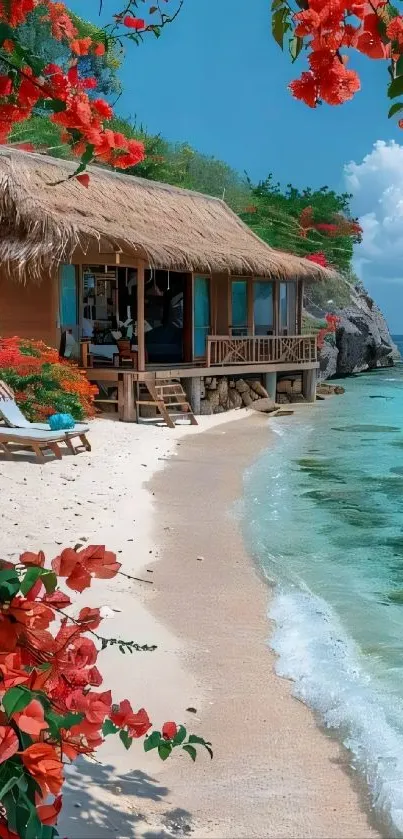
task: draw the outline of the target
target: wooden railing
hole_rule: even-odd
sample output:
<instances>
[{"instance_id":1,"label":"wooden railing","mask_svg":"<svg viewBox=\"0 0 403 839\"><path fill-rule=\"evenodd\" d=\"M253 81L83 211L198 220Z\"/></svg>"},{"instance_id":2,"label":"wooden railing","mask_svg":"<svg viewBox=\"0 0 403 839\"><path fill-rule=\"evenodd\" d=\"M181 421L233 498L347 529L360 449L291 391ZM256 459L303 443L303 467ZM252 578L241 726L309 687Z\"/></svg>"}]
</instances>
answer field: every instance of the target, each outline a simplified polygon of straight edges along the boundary
<instances>
[{"instance_id":1,"label":"wooden railing","mask_svg":"<svg viewBox=\"0 0 403 839\"><path fill-rule=\"evenodd\" d=\"M288 363L296 364L313 362L317 362L317 342L315 336L249 336L242 337L222 336L207 336L207 366L225 366L255 364Z\"/></svg>"}]
</instances>

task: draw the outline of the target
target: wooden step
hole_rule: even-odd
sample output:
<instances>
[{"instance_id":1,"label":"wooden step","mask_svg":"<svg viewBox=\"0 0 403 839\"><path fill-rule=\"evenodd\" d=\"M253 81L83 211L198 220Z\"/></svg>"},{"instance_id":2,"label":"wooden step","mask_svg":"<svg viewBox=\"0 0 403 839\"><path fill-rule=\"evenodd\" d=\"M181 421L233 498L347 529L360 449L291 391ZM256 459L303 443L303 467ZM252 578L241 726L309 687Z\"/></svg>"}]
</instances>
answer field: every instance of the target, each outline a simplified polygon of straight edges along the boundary
<instances>
[{"instance_id":1,"label":"wooden step","mask_svg":"<svg viewBox=\"0 0 403 839\"><path fill-rule=\"evenodd\" d=\"M197 421L193 413L182 386L180 382L174 380L164 379L158 379L154 381L145 381L140 384L136 404L138 418L142 419L140 415L141 406L154 407L164 420L167 425L172 428L175 426L174 420L180 418L187 418L191 424L197 425ZM178 409L174 411L168 409Z\"/></svg>"}]
</instances>

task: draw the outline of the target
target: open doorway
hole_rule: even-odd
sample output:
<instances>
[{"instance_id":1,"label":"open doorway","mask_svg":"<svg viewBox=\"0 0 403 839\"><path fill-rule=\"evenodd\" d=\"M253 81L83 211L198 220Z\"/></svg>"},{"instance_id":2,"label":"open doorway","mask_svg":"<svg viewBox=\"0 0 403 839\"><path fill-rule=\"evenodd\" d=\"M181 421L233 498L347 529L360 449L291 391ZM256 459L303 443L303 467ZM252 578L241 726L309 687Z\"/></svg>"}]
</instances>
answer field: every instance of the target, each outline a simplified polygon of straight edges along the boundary
<instances>
[{"instance_id":1,"label":"open doorway","mask_svg":"<svg viewBox=\"0 0 403 839\"><path fill-rule=\"evenodd\" d=\"M183 273L158 270L154 271L145 271L145 339L148 363L155 364L171 364L182 363L185 359L184 336L184 313L186 284L190 276Z\"/></svg>"}]
</instances>

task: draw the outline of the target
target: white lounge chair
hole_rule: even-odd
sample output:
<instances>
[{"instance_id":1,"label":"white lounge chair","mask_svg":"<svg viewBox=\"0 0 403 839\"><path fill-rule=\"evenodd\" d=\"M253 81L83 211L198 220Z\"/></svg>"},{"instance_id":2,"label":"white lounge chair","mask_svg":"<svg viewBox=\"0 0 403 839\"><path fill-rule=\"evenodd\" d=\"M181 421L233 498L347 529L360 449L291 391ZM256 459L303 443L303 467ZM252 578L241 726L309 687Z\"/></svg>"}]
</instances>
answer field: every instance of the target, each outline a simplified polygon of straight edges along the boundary
<instances>
[{"instance_id":1,"label":"white lounge chair","mask_svg":"<svg viewBox=\"0 0 403 839\"><path fill-rule=\"evenodd\" d=\"M41 439L36 437L36 431L46 435L46 439L54 442L54 438L50 435L56 434L57 438L56 442L65 442L72 453L77 454L76 449L72 442L74 438L79 437L82 444L87 451L91 450L90 444L86 436L89 431L89 426L84 423L76 423L73 429L52 432L48 424L44 423L33 423L26 419L15 400L13 391L4 382L0 380L0 417L10 430L18 432L18 441L22 436L20 432L25 432L25 439ZM0 425L0 431L4 430ZM4 439L4 433L1 438Z\"/></svg>"},{"instance_id":2,"label":"white lounge chair","mask_svg":"<svg viewBox=\"0 0 403 839\"><path fill-rule=\"evenodd\" d=\"M8 458L12 457L13 451L28 448L32 449L39 461L44 462L45 459L44 452L48 450L52 451L56 458L61 459L62 454L58 443L65 443L73 454L77 454L77 450L72 441L75 437L79 436L83 447L90 452L91 447L86 437L85 433L81 434L74 430L68 431L57 431L32 429L23 429L0 427L0 448Z\"/></svg>"}]
</instances>

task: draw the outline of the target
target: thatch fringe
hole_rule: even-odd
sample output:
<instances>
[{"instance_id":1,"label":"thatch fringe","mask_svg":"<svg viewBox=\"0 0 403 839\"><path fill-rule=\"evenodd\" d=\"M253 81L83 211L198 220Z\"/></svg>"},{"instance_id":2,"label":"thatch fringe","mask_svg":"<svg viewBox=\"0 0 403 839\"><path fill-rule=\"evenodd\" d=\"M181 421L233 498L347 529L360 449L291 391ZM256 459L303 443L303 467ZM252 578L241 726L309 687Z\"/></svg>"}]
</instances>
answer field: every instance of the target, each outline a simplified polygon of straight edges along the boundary
<instances>
[{"instance_id":1,"label":"thatch fringe","mask_svg":"<svg viewBox=\"0 0 403 839\"><path fill-rule=\"evenodd\" d=\"M39 280L62 262L70 260L77 246L85 253L93 242L105 241L129 255L145 257L152 267L185 271L226 272L236 275L270 276L281 279L304 278L308 281L322 279L328 272L304 259L272 249L257 237L221 200L189 191L109 171L99 167L90 167L91 182L88 191L74 179L67 179L75 170L75 162L57 160L40 154L32 154L2 146L0 150L0 259L11 275Z\"/></svg>"}]
</instances>

